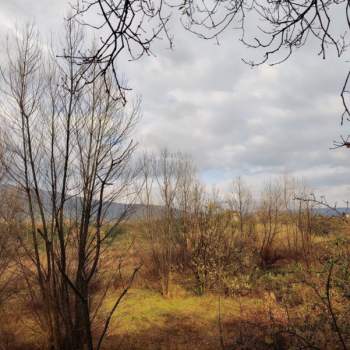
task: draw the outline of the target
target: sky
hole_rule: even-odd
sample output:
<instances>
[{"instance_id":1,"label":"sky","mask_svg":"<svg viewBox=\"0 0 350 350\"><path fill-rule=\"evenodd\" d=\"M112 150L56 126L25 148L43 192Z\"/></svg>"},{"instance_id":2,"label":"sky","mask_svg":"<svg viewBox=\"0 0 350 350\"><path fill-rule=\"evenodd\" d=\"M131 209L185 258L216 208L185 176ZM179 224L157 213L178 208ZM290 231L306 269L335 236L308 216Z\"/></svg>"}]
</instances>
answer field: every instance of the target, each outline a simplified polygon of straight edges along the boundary
<instances>
[{"instance_id":1,"label":"sky","mask_svg":"<svg viewBox=\"0 0 350 350\"><path fill-rule=\"evenodd\" d=\"M242 62L242 58L250 58L256 54L239 42L237 32L229 30L221 37L219 45L212 41L204 41L185 31L177 23L171 23L171 29L175 39L173 51L169 49L164 41L157 43L153 49L154 55L144 57L136 62L120 62L121 69L134 93L142 97L142 117L134 133L141 150L147 149L153 151L166 147L171 151L180 151L191 155L204 182L209 185L215 185L224 192L228 190L234 178L241 176L253 191L257 191L268 180L287 173L303 179L317 195L325 195L330 202L336 201L341 205L350 198L350 182L348 178L350 171L350 151L344 148L331 150L333 140L339 139L339 135L347 135L348 127L339 125L342 107L339 95L347 69L345 58L338 59L331 55L325 61L317 55L317 48L310 45L298 51L286 62L281 65L272 67L265 65L253 69ZM16 26L34 20L45 40L62 32L63 17L69 10L67 0L0 0L0 41L5 41L6 33L13 31Z\"/></svg>"}]
</instances>

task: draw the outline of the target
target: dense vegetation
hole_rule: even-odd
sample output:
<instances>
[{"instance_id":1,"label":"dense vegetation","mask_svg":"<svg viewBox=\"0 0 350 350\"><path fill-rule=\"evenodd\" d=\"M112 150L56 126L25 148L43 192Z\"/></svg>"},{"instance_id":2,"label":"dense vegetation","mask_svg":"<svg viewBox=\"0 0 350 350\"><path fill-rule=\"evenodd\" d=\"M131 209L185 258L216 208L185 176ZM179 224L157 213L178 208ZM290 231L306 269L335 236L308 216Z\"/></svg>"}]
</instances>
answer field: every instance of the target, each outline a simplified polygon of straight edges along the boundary
<instances>
[{"instance_id":1,"label":"dense vegetation","mask_svg":"<svg viewBox=\"0 0 350 350\"><path fill-rule=\"evenodd\" d=\"M195 169L188 157L164 151L155 156L145 155L142 159L142 186L138 190L138 202L142 204L142 214L132 215L117 227L108 241L108 253L103 255L99 264L99 273L90 286L90 301L100 310L93 322L93 332L99 334L104 325L103 320L122 293L126 292L113 315L103 347L107 349L328 349L347 349L349 345L349 242L347 217L327 217L318 215L314 201L295 199L306 191L298 182L288 177L268 183L258 198L254 197L241 179L234 180L231 194L221 195L216 191L207 193L196 177ZM31 294L38 288L31 262L23 248L31 238L24 235L28 227L23 200L15 188L3 188L2 192L3 204L1 208L1 277L0 281L1 319L1 348L6 349L41 349L46 346L47 326L40 321L45 311L45 301ZM129 282L135 267L139 268L131 286ZM101 229L109 232L111 223ZM46 251L41 246L40 255Z\"/></svg>"}]
</instances>

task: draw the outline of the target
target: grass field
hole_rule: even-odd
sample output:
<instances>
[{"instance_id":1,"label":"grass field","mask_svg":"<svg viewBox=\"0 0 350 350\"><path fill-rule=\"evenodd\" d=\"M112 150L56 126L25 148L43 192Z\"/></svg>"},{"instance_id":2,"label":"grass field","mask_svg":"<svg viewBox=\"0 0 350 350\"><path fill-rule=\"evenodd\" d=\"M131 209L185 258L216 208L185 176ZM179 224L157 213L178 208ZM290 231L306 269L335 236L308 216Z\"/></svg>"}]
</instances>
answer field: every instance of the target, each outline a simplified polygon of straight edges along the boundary
<instances>
[{"instance_id":1,"label":"grass field","mask_svg":"<svg viewBox=\"0 0 350 350\"><path fill-rule=\"evenodd\" d=\"M143 265L130 289L114 313L103 348L113 350L147 350L186 349L190 350L231 349L296 349L280 335L281 329L290 329L291 324L301 334L305 334L311 339L317 338L323 345L320 349L338 349L334 342L335 336L327 309L322 306L323 300L318 298L317 292L324 298L325 278L315 272L321 265L316 262L328 256L345 256L347 245L339 242L339 235L315 236L312 241L315 253L307 263L303 261L293 261L290 256L281 259L267 268L252 268L249 273L236 277L237 292L228 294L218 292L215 288L199 295L191 271L172 271L169 297L164 297L159 286L159 280L149 272L149 262L146 258L150 249L140 233L137 225L128 225L111 243L110 250L102 262L104 278L108 278L118 264L119 258L123 259L122 269L124 277L130 276L134 265L143 260ZM2 342L8 345L2 348L7 350L32 349L41 349L44 336L36 316L42 306L33 304L23 288L23 280L19 280L16 291L5 305L0 316L0 334ZM342 326L347 330L349 305L338 287L331 290L333 307L337 318L342 321ZM101 317L106 316L121 292L120 285L116 283L110 290L102 306ZM285 242L281 234L276 244L281 253L285 251ZM94 332L100 334L102 323L96 318ZM102 291L96 288L97 296ZM240 288L244 283L247 288ZM305 282L305 276L310 279Z\"/></svg>"}]
</instances>

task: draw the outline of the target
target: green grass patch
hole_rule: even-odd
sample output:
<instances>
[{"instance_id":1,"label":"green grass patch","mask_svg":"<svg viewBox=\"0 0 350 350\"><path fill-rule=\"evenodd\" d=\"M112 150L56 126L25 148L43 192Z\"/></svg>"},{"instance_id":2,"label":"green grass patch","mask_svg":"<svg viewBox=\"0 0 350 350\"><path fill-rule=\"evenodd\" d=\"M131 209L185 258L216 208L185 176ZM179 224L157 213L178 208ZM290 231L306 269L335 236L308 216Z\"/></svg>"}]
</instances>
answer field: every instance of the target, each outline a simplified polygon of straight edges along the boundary
<instances>
[{"instance_id":1,"label":"green grass patch","mask_svg":"<svg viewBox=\"0 0 350 350\"><path fill-rule=\"evenodd\" d=\"M170 321L176 320L181 324L191 324L201 328L207 328L209 332L214 328L216 330L218 319L218 310L219 300L218 296L209 294L204 296L183 296L179 297L165 298L155 291L142 289L132 289L115 313L109 334L119 334L144 332L154 328L164 328L168 327ZM243 302L245 310L261 309L263 306L261 299L245 298L240 301L230 298L221 298L221 317L229 319L239 317L240 312ZM107 310L112 306L114 298L110 297L106 303Z\"/></svg>"}]
</instances>

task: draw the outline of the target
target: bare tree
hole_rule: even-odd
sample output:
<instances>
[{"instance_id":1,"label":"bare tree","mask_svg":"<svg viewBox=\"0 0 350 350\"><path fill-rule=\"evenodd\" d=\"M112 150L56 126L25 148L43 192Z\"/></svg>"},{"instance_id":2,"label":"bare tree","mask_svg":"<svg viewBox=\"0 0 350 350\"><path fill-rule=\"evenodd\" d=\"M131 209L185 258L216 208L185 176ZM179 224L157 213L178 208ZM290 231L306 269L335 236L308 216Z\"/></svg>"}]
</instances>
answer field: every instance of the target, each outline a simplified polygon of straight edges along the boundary
<instances>
[{"instance_id":1,"label":"bare tree","mask_svg":"<svg viewBox=\"0 0 350 350\"><path fill-rule=\"evenodd\" d=\"M259 222L261 226L260 239L259 254L262 266L265 266L274 261L273 249L273 245L276 238L281 229L280 217L282 206L282 190L280 184L269 182L265 187L261 195L261 200L258 213Z\"/></svg>"},{"instance_id":2,"label":"bare tree","mask_svg":"<svg viewBox=\"0 0 350 350\"><path fill-rule=\"evenodd\" d=\"M114 200L128 201L132 194L128 188L135 174L128 164L136 145L129 136L138 117L138 104L127 111L118 99L112 98L112 91L118 89L110 78L95 78L98 71L97 66L91 66L89 70L75 65L73 57L77 55L82 45L84 36L76 24L68 20L66 28L66 60L58 62L41 51L36 30L31 26L16 36L14 53L8 47L8 69L2 73L6 87L3 92L7 101L3 106L3 120L7 133L6 146L11 158L7 168L8 175L25 193L30 225L31 241L22 240L23 259L31 261L34 269L30 273L35 278L30 278L27 271L26 279L30 295L42 302L44 311L39 317L42 327L48 330L47 348L75 350L84 349L100 349L113 313L130 286L138 267L126 282L120 295L103 323L100 334L92 331L97 328L97 315L102 303L100 297L93 294L91 284L98 279L101 259L106 249L106 241L112 231L125 217L125 212L117 217L110 217L109 209ZM86 76L91 77L92 84L85 85ZM105 289L109 288L112 283L106 282ZM102 298L107 294L101 292Z\"/></svg>"},{"instance_id":3,"label":"bare tree","mask_svg":"<svg viewBox=\"0 0 350 350\"><path fill-rule=\"evenodd\" d=\"M249 218L252 213L253 205L253 200L252 195L248 187L244 183L242 179L239 176L233 183L232 187L232 191L229 196L228 200L228 204L230 208L233 213L235 219L237 215L239 225L239 229L241 237L244 238L245 234L249 232Z\"/></svg>"},{"instance_id":4,"label":"bare tree","mask_svg":"<svg viewBox=\"0 0 350 350\"><path fill-rule=\"evenodd\" d=\"M156 185L154 189L160 205L160 213L157 224L157 228L153 230L151 235L152 249L152 256L161 281L162 293L165 296L169 296L169 288L173 264L176 241L176 237L178 234L178 226L177 224L178 216L176 204L176 197L180 182L180 173L181 175L180 161L177 155L169 152L165 149L160 152L159 157L155 157L153 161L153 174Z\"/></svg>"},{"instance_id":5,"label":"bare tree","mask_svg":"<svg viewBox=\"0 0 350 350\"><path fill-rule=\"evenodd\" d=\"M283 194L282 220L283 224L283 229L287 236L286 236L289 251L291 252L296 259L303 258L306 262L311 251L312 228L314 219L314 204L307 201L300 200L301 197L305 198L305 193L310 192L305 184L297 179L287 175L282 178L281 183Z\"/></svg>"},{"instance_id":6,"label":"bare tree","mask_svg":"<svg viewBox=\"0 0 350 350\"><path fill-rule=\"evenodd\" d=\"M118 86L118 94L112 96L120 98L125 102L125 91L128 89L119 78L119 73L117 70L117 59L126 52L131 60L136 60L145 55L150 55L153 42L160 38L162 33L166 33L169 44L172 45L172 39L168 33L167 26L171 13L164 5L162 1L155 3L149 0L135 0L127 1L103 0L99 1L91 0L77 1L72 5L73 13L70 17L91 30L104 33L101 37L97 50L91 51L90 49L82 50L72 55L68 52L64 52L63 57L69 57L74 60L75 64L83 67L84 75L88 83L100 75L106 82L106 78L112 72ZM91 66L98 66L98 74L93 78L86 76L85 72L88 72ZM83 19L91 13L98 14L96 20L92 22Z\"/></svg>"},{"instance_id":7,"label":"bare tree","mask_svg":"<svg viewBox=\"0 0 350 350\"><path fill-rule=\"evenodd\" d=\"M170 153L167 149L163 149L158 156L145 154L142 159L143 184L140 199L145 206L144 218L146 235L151 244L151 250L152 260L158 277L161 283L162 294L168 297L170 293L169 288L172 269L184 269L187 262L187 248L190 229L191 229L193 213L192 209L193 199L193 187L195 180L195 171L192 163L189 157L181 153Z\"/></svg>"},{"instance_id":8,"label":"bare tree","mask_svg":"<svg viewBox=\"0 0 350 350\"><path fill-rule=\"evenodd\" d=\"M173 38L169 32L168 23L172 17L179 18L185 29L189 30L204 39L213 39L218 41L222 33L230 28L234 28L240 32L240 40L249 47L262 51L262 59L244 61L253 66L267 62L272 65L284 62L291 56L294 51L301 48L310 41L316 41L319 45L318 55L325 59L330 50L334 50L338 57L343 57L349 44L350 14L348 1L305 0L296 3L289 0L282 2L278 1L250 0L226 0L222 1L210 0L199 1L193 0L167 2L161 1L153 2L142 0L78 0L73 9L73 17L101 36L98 50L94 53L89 52L81 53L75 57L77 63L88 67L92 64L98 63L103 76L107 70L112 70L117 79L116 63L117 59L124 51L128 52L131 59L136 59L145 54L149 54L155 39L165 37L172 48ZM346 76L341 95L344 107L342 120L350 118L348 97L350 70ZM335 146L349 145L348 138L342 138L341 142L336 142ZM99 15L95 23L91 18L90 14Z\"/></svg>"}]
</instances>

